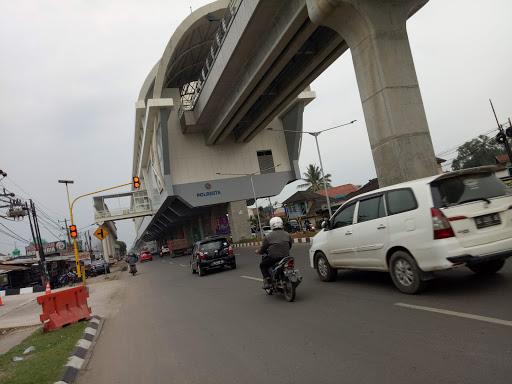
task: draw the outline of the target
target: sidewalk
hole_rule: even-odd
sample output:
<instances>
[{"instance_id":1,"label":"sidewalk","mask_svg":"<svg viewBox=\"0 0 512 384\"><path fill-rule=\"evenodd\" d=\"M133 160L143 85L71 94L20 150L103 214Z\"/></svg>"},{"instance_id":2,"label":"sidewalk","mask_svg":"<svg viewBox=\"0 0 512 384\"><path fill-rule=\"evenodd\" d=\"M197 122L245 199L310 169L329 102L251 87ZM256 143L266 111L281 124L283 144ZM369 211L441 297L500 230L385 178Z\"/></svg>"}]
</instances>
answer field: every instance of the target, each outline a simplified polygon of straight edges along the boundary
<instances>
[{"instance_id":1,"label":"sidewalk","mask_svg":"<svg viewBox=\"0 0 512 384\"><path fill-rule=\"evenodd\" d=\"M42 309L36 300L37 296L44 295L44 291L43 293L10 296L4 301L4 305L0 307L0 354L4 353L30 335L35 329L41 325L39 317ZM92 310L92 315L98 315L105 318L111 317L119 310L124 292L124 285L127 283L121 279L123 272L118 270L107 275L101 275L88 280L89 297L88 304ZM61 288L54 291L59 291L67 288Z\"/></svg>"}]
</instances>

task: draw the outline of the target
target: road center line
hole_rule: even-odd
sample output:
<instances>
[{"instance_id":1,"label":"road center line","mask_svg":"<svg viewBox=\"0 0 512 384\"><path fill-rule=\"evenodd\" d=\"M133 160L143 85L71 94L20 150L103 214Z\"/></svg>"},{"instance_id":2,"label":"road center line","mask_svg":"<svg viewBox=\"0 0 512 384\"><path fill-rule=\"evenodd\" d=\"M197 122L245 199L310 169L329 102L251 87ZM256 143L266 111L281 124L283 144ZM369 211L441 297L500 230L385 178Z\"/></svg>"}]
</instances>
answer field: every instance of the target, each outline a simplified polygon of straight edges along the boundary
<instances>
[{"instance_id":1,"label":"road center line","mask_svg":"<svg viewBox=\"0 0 512 384\"><path fill-rule=\"evenodd\" d=\"M263 282L263 279L261 278L254 277L242 275L242 276L239 277L243 278L253 280L261 282Z\"/></svg>"},{"instance_id":2,"label":"road center line","mask_svg":"<svg viewBox=\"0 0 512 384\"><path fill-rule=\"evenodd\" d=\"M441 309L429 307L413 305L404 303L395 303L394 305L406 308L420 310L437 313L452 316L464 318L486 322L496 324L512 327L512 321L505 320L473 314L459 312Z\"/></svg>"}]
</instances>

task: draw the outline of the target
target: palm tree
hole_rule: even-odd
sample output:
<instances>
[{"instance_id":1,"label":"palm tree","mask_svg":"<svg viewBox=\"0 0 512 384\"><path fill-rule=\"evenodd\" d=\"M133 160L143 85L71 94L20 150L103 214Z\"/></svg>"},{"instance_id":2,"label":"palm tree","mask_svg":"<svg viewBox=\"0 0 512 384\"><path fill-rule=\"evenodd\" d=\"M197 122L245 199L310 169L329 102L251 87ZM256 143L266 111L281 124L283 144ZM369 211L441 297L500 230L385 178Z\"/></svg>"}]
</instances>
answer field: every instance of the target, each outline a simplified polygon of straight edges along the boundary
<instances>
[{"instance_id":1,"label":"palm tree","mask_svg":"<svg viewBox=\"0 0 512 384\"><path fill-rule=\"evenodd\" d=\"M322 177L320 168L314 164L309 164L308 168L304 174L304 178L303 179L306 183L299 185L298 188L302 188L307 187L308 191L316 192L324 188L324 180ZM331 177L330 173L325 175L325 180L328 188L331 187Z\"/></svg>"}]
</instances>

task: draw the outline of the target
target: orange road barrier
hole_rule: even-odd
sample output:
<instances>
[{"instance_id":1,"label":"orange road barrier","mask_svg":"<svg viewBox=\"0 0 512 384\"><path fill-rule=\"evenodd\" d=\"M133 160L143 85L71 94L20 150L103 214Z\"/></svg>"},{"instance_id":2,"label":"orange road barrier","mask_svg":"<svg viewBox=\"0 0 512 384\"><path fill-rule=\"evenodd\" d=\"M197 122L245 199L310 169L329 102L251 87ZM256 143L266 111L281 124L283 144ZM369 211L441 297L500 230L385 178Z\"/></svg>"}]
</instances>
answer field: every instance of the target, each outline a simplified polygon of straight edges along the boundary
<instances>
[{"instance_id":1,"label":"orange road barrier","mask_svg":"<svg viewBox=\"0 0 512 384\"><path fill-rule=\"evenodd\" d=\"M66 325L76 323L81 320L90 319L91 315L91 309L87 304L87 299L89 295L87 289L83 286L80 286L56 292L47 294L37 297L37 301L42 307L42 313L39 318L43 324L43 328L45 332L60 328Z\"/></svg>"}]
</instances>

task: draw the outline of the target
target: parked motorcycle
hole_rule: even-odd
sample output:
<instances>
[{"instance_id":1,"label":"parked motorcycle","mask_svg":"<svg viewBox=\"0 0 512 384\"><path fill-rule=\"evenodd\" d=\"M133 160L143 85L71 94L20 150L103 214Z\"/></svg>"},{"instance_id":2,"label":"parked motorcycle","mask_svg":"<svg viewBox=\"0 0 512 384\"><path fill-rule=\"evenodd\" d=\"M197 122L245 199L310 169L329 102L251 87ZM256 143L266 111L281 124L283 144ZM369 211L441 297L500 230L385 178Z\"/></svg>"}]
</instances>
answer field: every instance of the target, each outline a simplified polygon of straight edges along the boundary
<instances>
[{"instance_id":1,"label":"parked motorcycle","mask_svg":"<svg viewBox=\"0 0 512 384\"><path fill-rule=\"evenodd\" d=\"M80 282L80 280L75 272L71 271L69 271L59 276L58 281L58 286L61 287L74 284Z\"/></svg>"},{"instance_id":2,"label":"parked motorcycle","mask_svg":"<svg viewBox=\"0 0 512 384\"><path fill-rule=\"evenodd\" d=\"M135 264L131 264L130 267L130 274L131 272L132 276L135 276L136 272L137 274L137 269Z\"/></svg>"},{"instance_id":3,"label":"parked motorcycle","mask_svg":"<svg viewBox=\"0 0 512 384\"><path fill-rule=\"evenodd\" d=\"M272 295L275 293L283 294L285 298L289 303L295 300L297 286L301 283L302 277L298 269L295 269L294 258L290 256L284 258L276 265L270 268L269 269L271 280L271 284L270 288L266 288L265 290L268 295Z\"/></svg>"}]
</instances>

